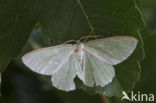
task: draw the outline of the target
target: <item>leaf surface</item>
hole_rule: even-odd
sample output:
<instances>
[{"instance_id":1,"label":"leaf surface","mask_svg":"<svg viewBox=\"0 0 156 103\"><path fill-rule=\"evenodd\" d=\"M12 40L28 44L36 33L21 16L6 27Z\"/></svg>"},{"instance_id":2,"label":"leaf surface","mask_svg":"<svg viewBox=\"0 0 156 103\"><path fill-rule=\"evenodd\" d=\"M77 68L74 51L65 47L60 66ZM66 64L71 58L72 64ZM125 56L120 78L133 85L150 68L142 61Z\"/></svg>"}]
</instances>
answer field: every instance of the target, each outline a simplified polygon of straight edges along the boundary
<instances>
[{"instance_id":1,"label":"leaf surface","mask_svg":"<svg viewBox=\"0 0 156 103\"><path fill-rule=\"evenodd\" d=\"M138 45L132 56L122 63L115 66L116 76L113 80L113 82L104 87L97 87L89 88L78 82L77 87L82 89L88 92L92 91L92 94L99 93L103 95L112 96L118 96L121 94L122 90L129 91L133 88L135 83L140 77L140 68L139 61L144 57L143 48L143 43L139 32L145 25L142 19L142 16L134 0L89 0L39 0L2 0L0 3L0 22L1 20L0 29L0 71L2 71L6 66L12 57L16 56L28 38L36 23L40 24L41 29L43 36L44 42L46 46L50 46L54 45L59 44L72 39L77 40L84 36L89 35L90 32L93 31L93 35L99 35L105 37L109 37L117 35L121 35L132 36L136 37L139 41Z\"/></svg>"}]
</instances>

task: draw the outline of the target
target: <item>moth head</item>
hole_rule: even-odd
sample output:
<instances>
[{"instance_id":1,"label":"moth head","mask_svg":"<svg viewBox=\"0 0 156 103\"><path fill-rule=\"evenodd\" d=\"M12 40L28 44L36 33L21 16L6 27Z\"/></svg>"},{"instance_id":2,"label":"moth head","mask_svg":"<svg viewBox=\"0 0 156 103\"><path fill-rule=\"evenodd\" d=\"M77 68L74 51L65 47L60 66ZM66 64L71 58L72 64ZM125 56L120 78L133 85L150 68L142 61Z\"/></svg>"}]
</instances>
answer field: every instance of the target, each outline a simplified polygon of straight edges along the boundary
<instances>
[{"instance_id":1,"label":"moth head","mask_svg":"<svg viewBox=\"0 0 156 103\"><path fill-rule=\"evenodd\" d=\"M81 43L77 43L79 44L76 44L75 50L76 52L80 51L84 49L84 45Z\"/></svg>"}]
</instances>

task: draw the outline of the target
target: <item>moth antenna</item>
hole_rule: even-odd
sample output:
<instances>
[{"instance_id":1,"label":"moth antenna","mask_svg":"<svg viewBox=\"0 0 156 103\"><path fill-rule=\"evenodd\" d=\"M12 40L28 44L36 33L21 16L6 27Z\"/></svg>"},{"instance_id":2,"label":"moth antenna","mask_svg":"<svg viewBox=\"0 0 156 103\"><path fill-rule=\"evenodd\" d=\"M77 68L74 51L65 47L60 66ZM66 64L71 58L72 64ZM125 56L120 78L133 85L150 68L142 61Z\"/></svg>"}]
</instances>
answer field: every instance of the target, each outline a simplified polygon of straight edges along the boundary
<instances>
[{"instance_id":1,"label":"moth antenna","mask_svg":"<svg viewBox=\"0 0 156 103\"><path fill-rule=\"evenodd\" d=\"M94 38L103 37L101 36L95 36L97 35L93 36L89 35L87 36L82 37L78 40L80 41L84 39L86 40L84 40L85 42L88 38ZM86 39L86 38L87 38L87 39Z\"/></svg>"},{"instance_id":2,"label":"moth antenna","mask_svg":"<svg viewBox=\"0 0 156 103\"><path fill-rule=\"evenodd\" d=\"M71 40L67 41L59 45L63 45L71 42L76 42L76 40Z\"/></svg>"},{"instance_id":3,"label":"moth antenna","mask_svg":"<svg viewBox=\"0 0 156 103\"><path fill-rule=\"evenodd\" d=\"M95 37L96 35L94 31L94 29L91 29L91 31L89 35L87 36L92 36L93 33ZM87 41L88 38L87 37L84 41L84 42Z\"/></svg>"}]
</instances>

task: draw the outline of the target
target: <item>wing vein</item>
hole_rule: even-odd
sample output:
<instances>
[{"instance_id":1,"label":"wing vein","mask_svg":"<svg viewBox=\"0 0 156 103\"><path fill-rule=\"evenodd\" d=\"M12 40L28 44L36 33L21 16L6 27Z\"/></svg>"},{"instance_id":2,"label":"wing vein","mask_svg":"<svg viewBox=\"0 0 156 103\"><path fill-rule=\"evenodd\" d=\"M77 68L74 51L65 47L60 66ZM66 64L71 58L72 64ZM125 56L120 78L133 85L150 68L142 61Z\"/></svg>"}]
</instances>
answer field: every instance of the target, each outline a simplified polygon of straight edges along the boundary
<instances>
[{"instance_id":1,"label":"wing vein","mask_svg":"<svg viewBox=\"0 0 156 103\"><path fill-rule=\"evenodd\" d=\"M85 48L86 51L93 55L98 59L101 60L106 63L106 60L105 60L95 53L92 52Z\"/></svg>"},{"instance_id":2,"label":"wing vein","mask_svg":"<svg viewBox=\"0 0 156 103\"><path fill-rule=\"evenodd\" d=\"M53 74L57 73L61 68L68 60L74 51L73 50L70 52L69 53L61 62L61 63L54 72Z\"/></svg>"}]
</instances>

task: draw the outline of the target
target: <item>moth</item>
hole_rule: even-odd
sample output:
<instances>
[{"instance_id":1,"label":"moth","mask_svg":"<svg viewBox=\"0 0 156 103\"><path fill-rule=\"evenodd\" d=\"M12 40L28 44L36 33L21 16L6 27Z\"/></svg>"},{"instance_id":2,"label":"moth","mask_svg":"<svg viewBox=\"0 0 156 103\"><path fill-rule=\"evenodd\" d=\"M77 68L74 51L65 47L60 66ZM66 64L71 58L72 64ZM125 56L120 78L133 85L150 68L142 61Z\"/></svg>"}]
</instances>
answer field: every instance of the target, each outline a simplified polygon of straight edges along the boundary
<instances>
[{"instance_id":1,"label":"moth","mask_svg":"<svg viewBox=\"0 0 156 103\"><path fill-rule=\"evenodd\" d=\"M114 36L112 37L104 38L82 42L74 44L66 44L49 47L39 49L28 53L22 57L22 60L25 65L33 71L44 75L48 75L52 76L51 80L54 87L55 87L61 90L68 91L75 90L76 88L74 81L74 78L77 76L86 86L93 87L94 85L99 86L104 86L111 82L113 78L115 75L115 70L113 66L118 64L122 62L130 56L136 47L138 42L134 37L126 36Z\"/></svg>"}]
</instances>

